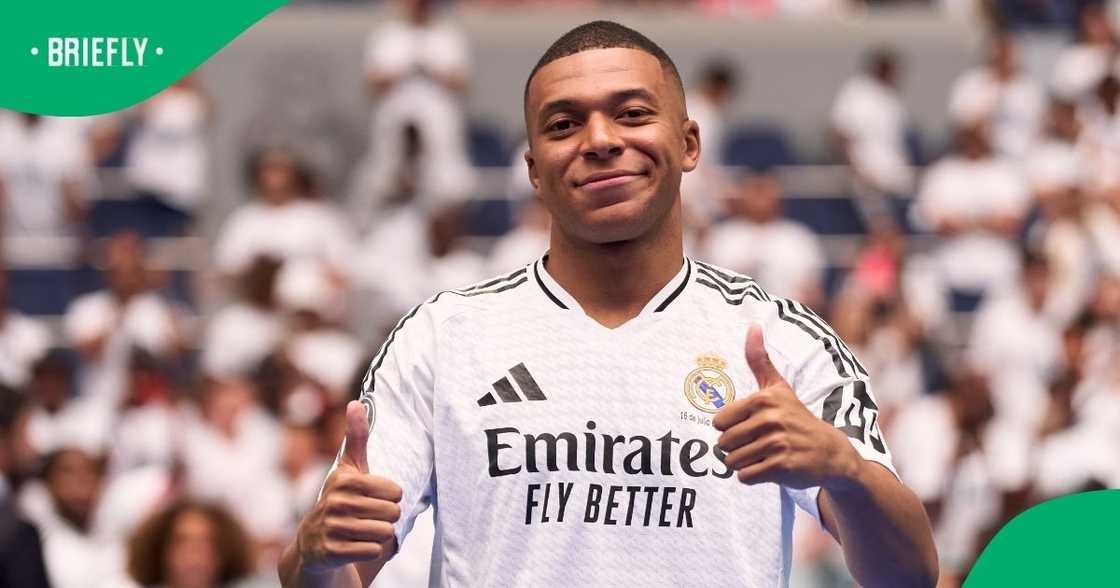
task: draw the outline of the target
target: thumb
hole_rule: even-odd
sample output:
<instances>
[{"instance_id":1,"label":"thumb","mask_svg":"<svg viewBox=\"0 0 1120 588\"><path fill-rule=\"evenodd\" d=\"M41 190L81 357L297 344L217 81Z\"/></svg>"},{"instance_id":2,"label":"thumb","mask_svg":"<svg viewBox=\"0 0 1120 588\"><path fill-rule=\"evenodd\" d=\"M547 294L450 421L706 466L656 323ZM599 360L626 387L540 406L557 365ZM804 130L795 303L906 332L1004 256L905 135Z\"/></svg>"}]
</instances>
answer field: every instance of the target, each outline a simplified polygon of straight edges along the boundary
<instances>
[{"instance_id":1,"label":"thumb","mask_svg":"<svg viewBox=\"0 0 1120 588\"><path fill-rule=\"evenodd\" d=\"M369 435L369 422L367 418L367 408L361 401L350 401L346 408L346 432L340 464L346 464L356 468L363 473L368 473L367 449L366 448Z\"/></svg>"},{"instance_id":2,"label":"thumb","mask_svg":"<svg viewBox=\"0 0 1120 588\"><path fill-rule=\"evenodd\" d=\"M746 360L761 389L775 384L784 383L784 379L772 363L765 348L762 327L754 323L749 329L747 337L745 350Z\"/></svg>"}]
</instances>

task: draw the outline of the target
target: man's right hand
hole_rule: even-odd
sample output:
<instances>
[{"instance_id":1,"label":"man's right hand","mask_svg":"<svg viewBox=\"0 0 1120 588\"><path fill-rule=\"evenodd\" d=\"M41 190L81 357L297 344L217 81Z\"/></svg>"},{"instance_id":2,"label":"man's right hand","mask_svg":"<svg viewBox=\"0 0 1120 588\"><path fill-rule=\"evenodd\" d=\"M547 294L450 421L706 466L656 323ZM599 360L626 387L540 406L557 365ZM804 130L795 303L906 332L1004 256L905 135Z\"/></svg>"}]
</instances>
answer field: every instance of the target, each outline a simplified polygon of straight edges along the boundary
<instances>
[{"instance_id":1,"label":"man's right hand","mask_svg":"<svg viewBox=\"0 0 1120 588\"><path fill-rule=\"evenodd\" d=\"M351 401L346 408L346 437L338 465L326 480L320 499L304 517L297 532L296 544L303 574L319 574L331 572L349 563L377 560L392 555L386 551L394 548L394 523L399 519L401 512L398 504L402 497L402 489L391 480L369 474L366 450L370 431L365 407L361 402Z\"/></svg>"}]
</instances>

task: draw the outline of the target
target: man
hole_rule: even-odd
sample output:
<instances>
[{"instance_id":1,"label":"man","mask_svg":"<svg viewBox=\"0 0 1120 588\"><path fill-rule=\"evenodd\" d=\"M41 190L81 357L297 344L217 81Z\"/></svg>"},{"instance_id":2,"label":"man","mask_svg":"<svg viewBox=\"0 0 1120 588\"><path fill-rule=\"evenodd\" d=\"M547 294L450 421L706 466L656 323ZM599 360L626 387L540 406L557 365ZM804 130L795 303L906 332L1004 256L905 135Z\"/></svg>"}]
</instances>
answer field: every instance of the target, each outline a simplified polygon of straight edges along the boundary
<instances>
[{"instance_id":1,"label":"man","mask_svg":"<svg viewBox=\"0 0 1120 588\"><path fill-rule=\"evenodd\" d=\"M368 371L361 400L347 406L347 438L317 504L304 519L279 568L287 586L367 585L404 538L418 513L435 504L437 535L431 582L438 585L785 585L788 581L794 503L816 514L843 544L855 578L865 586L934 586L937 556L921 503L893 476L863 372L836 336L797 302L770 299L754 282L682 256L680 174L694 168L700 153L698 126L687 118L679 76L664 51L637 32L610 22L593 22L570 31L547 51L526 83L525 108L530 147L525 157L535 190L553 217L549 255L519 270L469 289L442 293L402 318Z\"/></svg>"},{"instance_id":2,"label":"man","mask_svg":"<svg viewBox=\"0 0 1120 588\"><path fill-rule=\"evenodd\" d=\"M712 227L706 238L706 256L720 266L759 277L773 296L794 298L811 307L817 307L823 300L822 284L826 260L819 237L802 223L782 216L782 188L777 178L770 175L754 175L743 179L735 195L727 201L726 206L731 218Z\"/></svg>"},{"instance_id":3,"label":"man","mask_svg":"<svg viewBox=\"0 0 1120 588\"><path fill-rule=\"evenodd\" d=\"M950 92L949 115L956 124L963 125L985 120L991 127L993 145L998 154L1019 162L1036 140L1046 106L1044 89L1020 67L1019 52L1014 37L1009 34L1000 34L989 41L987 63L966 72L957 79Z\"/></svg>"},{"instance_id":4,"label":"man","mask_svg":"<svg viewBox=\"0 0 1120 588\"><path fill-rule=\"evenodd\" d=\"M721 203L729 189L729 180L720 168L726 127L726 114L735 95L736 85L735 70L730 63L715 61L706 65L697 87L686 94L690 118L699 125L701 136L701 143L706 146L704 158L693 172L683 177L681 190L686 211L686 227L691 222L698 230L709 224L718 216Z\"/></svg>"},{"instance_id":5,"label":"man","mask_svg":"<svg viewBox=\"0 0 1120 588\"><path fill-rule=\"evenodd\" d=\"M906 146L906 130L909 123L909 115L899 89L900 63L893 49L885 48L872 52L867 59L863 71L848 79L841 88L832 107L831 118L833 133L846 160L850 165L860 183L877 192L895 194L908 193L914 181Z\"/></svg>"}]
</instances>

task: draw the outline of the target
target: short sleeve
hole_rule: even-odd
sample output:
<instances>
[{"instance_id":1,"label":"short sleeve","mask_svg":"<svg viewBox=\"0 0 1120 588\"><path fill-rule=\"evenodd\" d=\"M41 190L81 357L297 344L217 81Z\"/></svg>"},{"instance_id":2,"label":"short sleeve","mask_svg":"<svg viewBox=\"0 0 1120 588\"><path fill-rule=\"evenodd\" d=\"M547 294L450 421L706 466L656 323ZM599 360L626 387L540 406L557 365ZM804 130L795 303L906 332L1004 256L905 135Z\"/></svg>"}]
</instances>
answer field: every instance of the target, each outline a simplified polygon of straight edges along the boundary
<instances>
[{"instance_id":1,"label":"short sleeve","mask_svg":"<svg viewBox=\"0 0 1120 588\"><path fill-rule=\"evenodd\" d=\"M825 321L809 308L797 302L784 299L776 299L776 325L768 331L774 332L780 355L790 358L795 364L788 366L787 379L802 401L811 412L845 433L849 441L863 458L881 464L898 477L888 448L879 426L879 407L874 397L868 373L846 344Z\"/></svg>"},{"instance_id":2,"label":"short sleeve","mask_svg":"<svg viewBox=\"0 0 1120 588\"><path fill-rule=\"evenodd\" d=\"M783 372L794 391L811 412L844 432L862 458L884 465L897 479L898 475L878 425L879 409L873 397L867 372L848 347L824 320L806 306L788 299L775 299L771 303L775 305L776 313L765 330L768 351L787 362ZM820 486L802 489L782 487L795 504L822 524L818 503Z\"/></svg>"},{"instance_id":3,"label":"short sleeve","mask_svg":"<svg viewBox=\"0 0 1120 588\"><path fill-rule=\"evenodd\" d=\"M360 399L369 412L371 431L367 446L370 473L391 479L402 488L401 517L395 525L398 545L402 544L418 515L429 507L434 493L434 458L432 433L435 337L428 304L414 308L400 320L372 361L362 384Z\"/></svg>"}]
</instances>

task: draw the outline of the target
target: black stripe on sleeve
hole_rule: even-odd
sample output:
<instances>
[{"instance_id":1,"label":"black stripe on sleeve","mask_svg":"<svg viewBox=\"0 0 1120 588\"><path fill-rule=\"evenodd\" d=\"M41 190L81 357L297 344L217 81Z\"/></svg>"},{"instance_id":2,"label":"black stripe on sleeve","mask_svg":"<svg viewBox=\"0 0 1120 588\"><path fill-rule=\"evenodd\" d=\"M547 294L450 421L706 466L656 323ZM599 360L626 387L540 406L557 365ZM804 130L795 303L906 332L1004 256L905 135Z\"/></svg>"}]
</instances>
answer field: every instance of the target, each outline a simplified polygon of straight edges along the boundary
<instances>
[{"instance_id":1,"label":"black stripe on sleeve","mask_svg":"<svg viewBox=\"0 0 1120 588\"><path fill-rule=\"evenodd\" d=\"M810 327L832 342L841 358L849 367L854 375L857 371L855 365L850 355L846 353L838 337L828 328L815 318L807 313L804 306L791 300L786 300L790 314L798 317L810 323Z\"/></svg>"},{"instance_id":2,"label":"black stripe on sleeve","mask_svg":"<svg viewBox=\"0 0 1120 588\"><path fill-rule=\"evenodd\" d=\"M692 268L691 261L686 258L686 274L680 284L671 295L662 302L653 312L661 312L678 297L688 284Z\"/></svg>"},{"instance_id":3,"label":"black stripe on sleeve","mask_svg":"<svg viewBox=\"0 0 1120 588\"><path fill-rule=\"evenodd\" d=\"M732 284L744 282L753 281L751 278L744 276L733 276L719 270L709 264L703 262L697 261L697 264L701 267L711 272L725 281Z\"/></svg>"},{"instance_id":4,"label":"black stripe on sleeve","mask_svg":"<svg viewBox=\"0 0 1120 588\"><path fill-rule=\"evenodd\" d=\"M815 324L825 335L830 337L836 342L838 347L847 359L849 364L853 366L853 370L859 372L865 377L869 375L865 368L861 364L847 345L823 319L810 308L803 304L799 303L795 303L791 305L791 310Z\"/></svg>"},{"instance_id":5,"label":"black stripe on sleeve","mask_svg":"<svg viewBox=\"0 0 1120 588\"><path fill-rule=\"evenodd\" d=\"M483 284L481 284L462 290L462 292L469 292L486 288L488 288L496 284L514 279L522 274L526 273L527 268L523 267L503 277L496 278Z\"/></svg>"},{"instance_id":6,"label":"black stripe on sleeve","mask_svg":"<svg viewBox=\"0 0 1120 588\"><path fill-rule=\"evenodd\" d=\"M702 275L708 278L722 289L726 294L734 296L745 293L760 301L769 300L769 297L753 280L744 284L744 288L734 288L721 281L712 274L707 272L702 266L698 270L698 275Z\"/></svg>"},{"instance_id":7,"label":"black stripe on sleeve","mask_svg":"<svg viewBox=\"0 0 1120 588\"><path fill-rule=\"evenodd\" d=\"M695 281L699 284L703 285L716 291L724 299L727 304L736 306L742 304L743 298L741 297L733 298L724 293L716 284L702 277L698 276Z\"/></svg>"},{"instance_id":8,"label":"black stripe on sleeve","mask_svg":"<svg viewBox=\"0 0 1120 588\"><path fill-rule=\"evenodd\" d=\"M534 264L533 269L536 280L543 292L558 306L563 309L567 310L569 308L553 294L546 286L540 276L538 268L539 261Z\"/></svg>"},{"instance_id":9,"label":"black stripe on sleeve","mask_svg":"<svg viewBox=\"0 0 1120 588\"><path fill-rule=\"evenodd\" d=\"M829 338L821 336L818 332L797 318L786 311L782 304L783 299L777 299L773 301L777 307L780 319L796 326L814 339L821 342L827 352L828 352L837 371L841 377L846 378L850 377L845 368L844 363L838 351Z\"/></svg>"}]
</instances>

